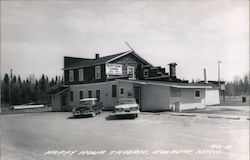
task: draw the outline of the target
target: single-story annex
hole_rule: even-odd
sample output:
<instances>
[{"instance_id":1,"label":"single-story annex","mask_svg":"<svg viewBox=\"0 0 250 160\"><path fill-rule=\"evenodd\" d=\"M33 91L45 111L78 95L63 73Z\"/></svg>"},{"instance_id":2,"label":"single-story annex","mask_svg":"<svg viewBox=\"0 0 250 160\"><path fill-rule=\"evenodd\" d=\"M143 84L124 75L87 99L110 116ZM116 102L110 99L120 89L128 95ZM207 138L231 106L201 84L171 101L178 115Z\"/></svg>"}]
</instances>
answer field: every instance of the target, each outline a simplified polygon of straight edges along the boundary
<instances>
[{"instance_id":1,"label":"single-story annex","mask_svg":"<svg viewBox=\"0 0 250 160\"><path fill-rule=\"evenodd\" d=\"M64 57L64 84L56 86L50 91L53 111L71 111L73 107L79 105L79 99L95 97L104 103L104 110L112 110L117 103L119 98L125 98L134 97L139 105L142 112L143 111L164 111L168 110L175 111L179 111L187 109L205 108L207 100L212 105L219 102L213 102L206 99L206 91L208 91L216 97L218 89L206 83L188 83L188 81L178 79L176 75L176 63L169 63L169 73L166 73L165 68L155 67L141 57L132 50L104 57L100 57L97 53L94 59L79 58L71 57Z\"/></svg>"}]
</instances>

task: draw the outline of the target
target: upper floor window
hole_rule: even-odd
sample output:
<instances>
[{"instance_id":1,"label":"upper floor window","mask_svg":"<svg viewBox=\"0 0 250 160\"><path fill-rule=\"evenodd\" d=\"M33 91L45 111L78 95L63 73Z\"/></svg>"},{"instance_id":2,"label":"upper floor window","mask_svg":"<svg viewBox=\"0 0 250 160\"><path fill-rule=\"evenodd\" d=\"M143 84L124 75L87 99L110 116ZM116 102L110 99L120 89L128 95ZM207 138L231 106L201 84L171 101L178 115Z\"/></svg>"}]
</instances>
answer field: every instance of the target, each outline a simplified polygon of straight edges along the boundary
<instances>
[{"instance_id":1,"label":"upper floor window","mask_svg":"<svg viewBox=\"0 0 250 160\"><path fill-rule=\"evenodd\" d=\"M79 81L83 81L84 79L84 70L83 69L79 69L78 72L78 79Z\"/></svg>"},{"instance_id":2,"label":"upper floor window","mask_svg":"<svg viewBox=\"0 0 250 160\"><path fill-rule=\"evenodd\" d=\"M149 72L148 69L144 69L143 71L143 75L144 77L148 77L149 76Z\"/></svg>"},{"instance_id":3,"label":"upper floor window","mask_svg":"<svg viewBox=\"0 0 250 160\"><path fill-rule=\"evenodd\" d=\"M128 66L127 69L127 74L129 78L130 79L134 79L135 77L135 70L134 66Z\"/></svg>"},{"instance_id":4,"label":"upper floor window","mask_svg":"<svg viewBox=\"0 0 250 160\"><path fill-rule=\"evenodd\" d=\"M69 70L69 82L74 82L74 70Z\"/></svg>"},{"instance_id":5,"label":"upper floor window","mask_svg":"<svg viewBox=\"0 0 250 160\"><path fill-rule=\"evenodd\" d=\"M101 79L101 66L95 66L95 79Z\"/></svg>"},{"instance_id":6,"label":"upper floor window","mask_svg":"<svg viewBox=\"0 0 250 160\"><path fill-rule=\"evenodd\" d=\"M201 96L201 90L194 90L194 97L196 98L200 98Z\"/></svg>"}]
</instances>

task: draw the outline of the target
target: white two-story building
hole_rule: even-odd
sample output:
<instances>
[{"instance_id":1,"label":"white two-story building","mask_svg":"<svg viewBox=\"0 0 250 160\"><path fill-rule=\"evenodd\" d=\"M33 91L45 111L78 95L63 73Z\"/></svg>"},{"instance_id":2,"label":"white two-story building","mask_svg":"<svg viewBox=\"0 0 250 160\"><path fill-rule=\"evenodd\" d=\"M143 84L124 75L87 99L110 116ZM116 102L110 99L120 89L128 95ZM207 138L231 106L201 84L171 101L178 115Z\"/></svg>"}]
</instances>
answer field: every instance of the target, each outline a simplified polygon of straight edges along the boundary
<instances>
[{"instance_id":1,"label":"white two-story building","mask_svg":"<svg viewBox=\"0 0 250 160\"><path fill-rule=\"evenodd\" d=\"M51 94L53 111L70 111L75 106L79 105L79 99L95 97L104 103L104 110L112 110L117 103L119 98L127 98L131 97L135 98L140 107L141 111L161 111L170 110L179 111L187 109L201 108L205 108L206 104L206 99L205 90L215 90L211 85L200 83L188 83L188 81L183 81L177 78L175 68L177 63L169 63L169 73L166 73L165 68L157 67L153 66L133 51L127 51L125 52L108 56L101 57L97 53L94 59L79 58L71 57L64 57L64 84L54 87L49 93Z\"/></svg>"}]
</instances>

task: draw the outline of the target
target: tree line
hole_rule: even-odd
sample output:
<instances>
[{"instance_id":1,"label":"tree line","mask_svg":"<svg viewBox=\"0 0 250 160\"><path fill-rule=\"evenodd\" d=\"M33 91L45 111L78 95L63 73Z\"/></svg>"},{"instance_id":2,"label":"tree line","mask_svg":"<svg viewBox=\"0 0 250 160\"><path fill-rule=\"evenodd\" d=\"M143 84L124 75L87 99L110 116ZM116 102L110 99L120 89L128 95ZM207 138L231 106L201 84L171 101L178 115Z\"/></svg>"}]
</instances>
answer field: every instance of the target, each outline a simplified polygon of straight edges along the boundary
<instances>
[{"instance_id":1,"label":"tree line","mask_svg":"<svg viewBox=\"0 0 250 160\"><path fill-rule=\"evenodd\" d=\"M58 85L63 84L63 80L64 79L59 76L55 76L49 80L48 76L47 76L43 74L42 75L38 80L34 75L31 75L27 78L22 80L20 76L16 76L16 75L11 76L6 73L1 81L1 100L2 104L10 104L10 103L14 105L32 103L36 103L49 104L50 102L50 96L48 93L49 90L56 85ZM233 80L234 81L226 82L225 88L225 92L226 96L236 96L249 95L249 90L250 86L249 81L249 77L246 75L242 76L244 77L235 76ZM10 90L11 91L11 97L10 95ZM10 99L12 96L11 100Z\"/></svg>"},{"instance_id":2,"label":"tree line","mask_svg":"<svg viewBox=\"0 0 250 160\"><path fill-rule=\"evenodd\" d=\"M23 104L33 103L38 104L40 103L45 104L49 104L50 102L50 96L48 95L48 91L53 87L56 85L61 84L63 83L62 79L60 76L56 76L52 78L49 80L48 76L46 76L43 74L38 80L34 75L30 75L29 78L23 79L22 80L20 76L12 75L11 76L6 73L1 81L1 101L3 105L8 104L16 105Z\"/></svg>"},{"instance_id":3,"label":"tree line","mask_svg":"<svg viewBox=\"0 0 250 160\"><path fill-rule=\"evenodd\" d=\"M227 82L225 86L225 91L227 96L235 96L250 95L249 91L250 87L249 78L247 75L242 76L244 77L236 76L234 77L233 81Z\"/></svg>"}]
</instances>

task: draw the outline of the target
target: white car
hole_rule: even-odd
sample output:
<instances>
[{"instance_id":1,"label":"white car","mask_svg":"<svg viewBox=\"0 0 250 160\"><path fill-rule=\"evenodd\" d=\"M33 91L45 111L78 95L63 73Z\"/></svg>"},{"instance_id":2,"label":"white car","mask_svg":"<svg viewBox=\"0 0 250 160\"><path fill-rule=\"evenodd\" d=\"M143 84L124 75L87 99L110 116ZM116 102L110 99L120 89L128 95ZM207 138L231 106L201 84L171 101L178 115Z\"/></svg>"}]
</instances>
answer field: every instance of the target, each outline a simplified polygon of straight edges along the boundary
<instances>
[{"instance_id":1,"label":"white car","mask_svg":"<svg viewBox=\"0 0 250 160\"><path fill-rule=\"evenodd\" d=\"M133 98L125 98L123 99L119 99L118 101L118 105L115 106L114 114L118 116L121 115L131 115L135 117L137 117L140 112L139 107L139 105L137 104L135 99Z\"/></svg>"}]
</instances>

